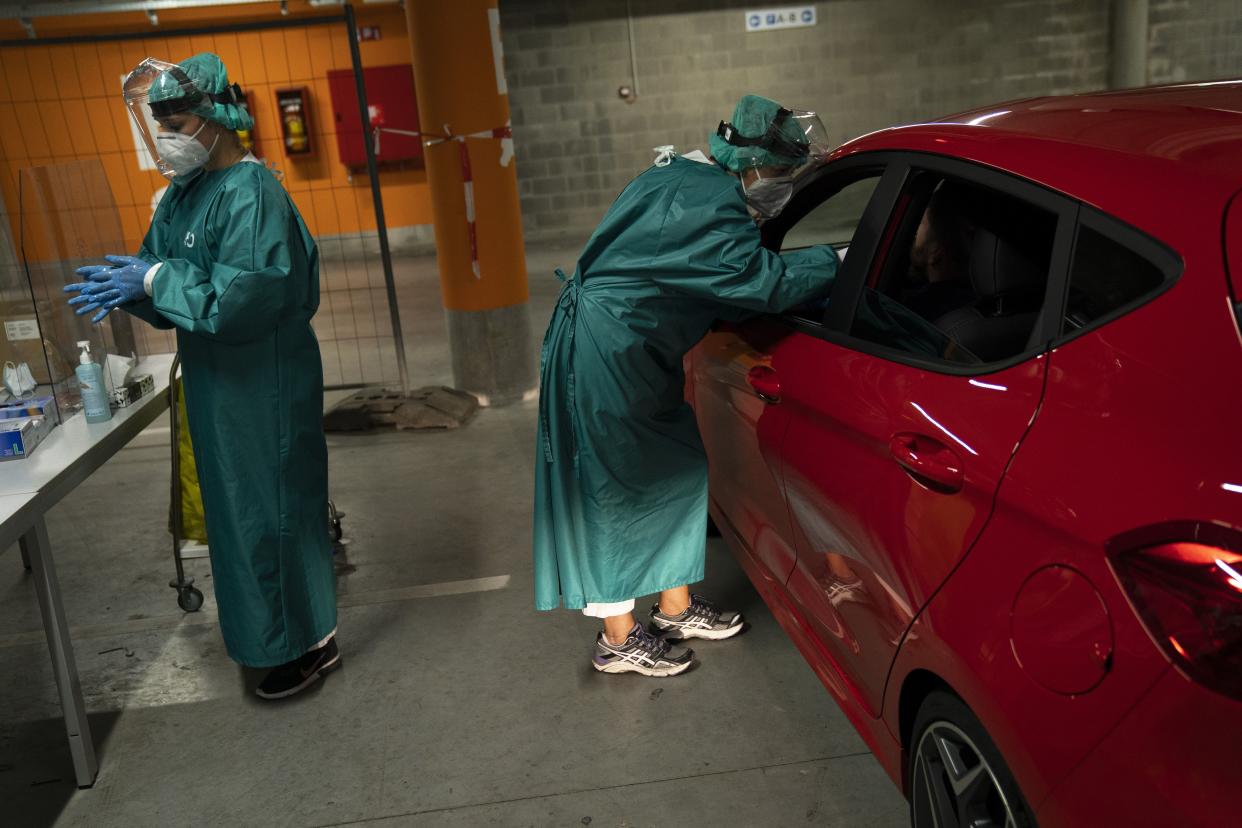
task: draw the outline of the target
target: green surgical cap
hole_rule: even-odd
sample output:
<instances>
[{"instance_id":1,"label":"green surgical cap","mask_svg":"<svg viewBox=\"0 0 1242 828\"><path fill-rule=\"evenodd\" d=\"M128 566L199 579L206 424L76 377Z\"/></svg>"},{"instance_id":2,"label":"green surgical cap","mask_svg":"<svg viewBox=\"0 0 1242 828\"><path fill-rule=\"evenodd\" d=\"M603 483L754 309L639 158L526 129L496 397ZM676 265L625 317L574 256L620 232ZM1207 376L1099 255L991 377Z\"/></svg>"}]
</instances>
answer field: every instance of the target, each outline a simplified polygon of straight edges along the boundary
<instances>
[{"instance_id":1,"label":"green surgical cap","mask_svg":"<svg viewBox=\"0 0 1242 828\"><path fill-rule=\"evenodd\" d=\"M205 94L201 101L187 111L220 124L231 130L247 130L253 128L253 118L240 106L233 103L212 101L207 95L220 95L227 92L230 86L224 64L215 53L199 53L178 64L198 89ZM157 77L151 86L148 94L150 103L157 103L181 97L187 94L178 78L173 77L170 70Z\"/></svg>"},{"instance_id":2,"label":"green surgical cap","mask_svg":"<svg viewBox=\"0 0 1242 828\"><path fill-rule=\"evenodd\" d=\"M748 168L770 166L782 167L795 166L804 161L806 156L794 157L779 154L761 146L738 147L730 144L714 132L709 136L709 147L714 158L732 172L738 173ZM756 138L764 135L782 107L776 102L760 96L748 94L740 99L733 112L731 123L743 137ZM807 138L802 134L797 119L787 118L781 126L781 135L798 144L807 145Z\"/></svg>"}]
</instances>

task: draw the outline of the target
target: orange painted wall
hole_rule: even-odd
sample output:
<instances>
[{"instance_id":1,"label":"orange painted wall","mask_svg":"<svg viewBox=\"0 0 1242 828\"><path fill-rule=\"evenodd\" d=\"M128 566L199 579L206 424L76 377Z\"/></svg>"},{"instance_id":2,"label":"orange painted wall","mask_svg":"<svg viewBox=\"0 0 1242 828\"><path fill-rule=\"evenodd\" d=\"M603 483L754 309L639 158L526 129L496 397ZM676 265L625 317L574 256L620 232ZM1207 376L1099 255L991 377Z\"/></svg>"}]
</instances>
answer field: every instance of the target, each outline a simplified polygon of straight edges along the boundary
<instances>
[{"instance_id":1,"label":"orange painted wall","mask_svg":"<svg viewBox=\"0 0 1242 828\"><path fill-rule=\"evenodd\" d=\"M259 155L285 172L284 183L315 236L348 235L376 229L371 193L365 169L353 176L338 162L326 72L352 66L344 23L185 38L162 36L161 30L282 18L276 2L257 5L159 12L160 27L153 28L143 14L92 15L37 19L34 23L41 37L120 32L152 32L149 38L75 45L0 48L0 188L16 227L19 170L30 166L98 157L104 164L118 207L128 249L136 250L149 222L152 194L167 183L157 172L140 170L126 110L120 96L120 79L146 56L177 61L201 51L214 51L222 57L232 80L252 95ZM425 172L419 168L381 171L387 224L392 228L433 222ZM382 40L360 43L363 66L410 63L410 48L404 15L399 7L358 8L358 26L380 26ZM314 156L294 159L284 155L275 102L275 89L299 86L308 88L316 149ZM12 21L2 21L0 39L24 38L24 31ZM321 15L301 10L283 19L289 22Z\"/></svg>"}]
</instances>

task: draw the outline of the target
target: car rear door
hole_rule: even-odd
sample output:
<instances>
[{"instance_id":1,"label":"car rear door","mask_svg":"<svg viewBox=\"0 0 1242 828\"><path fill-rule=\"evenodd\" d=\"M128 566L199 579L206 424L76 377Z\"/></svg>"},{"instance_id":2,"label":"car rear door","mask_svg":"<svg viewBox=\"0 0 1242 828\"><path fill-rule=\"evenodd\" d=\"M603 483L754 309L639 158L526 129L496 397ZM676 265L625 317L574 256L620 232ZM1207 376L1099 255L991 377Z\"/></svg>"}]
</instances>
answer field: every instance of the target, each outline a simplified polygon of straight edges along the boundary
<instances>
[{"instance_id":1,"label":"car rear door","mask_svg":"<svg viewBox=\"0 0 1242 828\"><path fill-rule=\"evenodd\" d=\"M782 450L784 476L798 557L787 588L821 642L826 657L852 701L873 716L879 715L887 672L913 617L966 554L988 520L1003 473L1037 414L1045 381L1045 345L1053 329L1040 309L1051 283L1063 283L1077 205L1043 189L995 171L932 156L913 156L902 169L903 186L864 278L838 286L823 326L794 347L777 346L770 354L770 367L782 386L780 405L789 421ZM983 202L972 207L970 278L973 284L983 263L1007 262L995 275L997 282L1020 270L1026 280L1008 295L1032 297L1007 312L1003 299L984 290L961 313L995 335L974 336L975 347L996 354L995 341L1013 340L1017 329L1023 346L999 359L982 362L945 330L968 330L950 314L936 324L906 308L902 300L919 292L904 281L916 228L932 193L949 181Z\"/></svg>"}]
</instances>

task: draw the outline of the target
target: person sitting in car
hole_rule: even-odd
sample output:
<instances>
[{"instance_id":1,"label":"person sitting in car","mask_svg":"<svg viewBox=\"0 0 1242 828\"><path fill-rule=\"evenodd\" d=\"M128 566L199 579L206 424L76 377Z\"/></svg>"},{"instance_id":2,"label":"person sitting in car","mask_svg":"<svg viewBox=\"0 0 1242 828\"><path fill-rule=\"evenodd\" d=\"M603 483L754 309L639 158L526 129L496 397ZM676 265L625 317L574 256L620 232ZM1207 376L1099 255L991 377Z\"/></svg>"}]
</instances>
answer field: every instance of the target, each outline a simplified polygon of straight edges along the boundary
<instances>
[{"instance_id":1,"label":"person sitting in car","mask_svg":"<svg viewBox=\"0 0 1242 828\"><path fill-rule=\"evenodd\" d=\"M928 321L934 322L949 312L973 302L976 296L969 280L969 256L974 227L965 214L965 192L950 182L942 182L932 196L918 226L910 253L910 279L913 285L900 298L902 303Z\"/></svg>"}]
</instances>

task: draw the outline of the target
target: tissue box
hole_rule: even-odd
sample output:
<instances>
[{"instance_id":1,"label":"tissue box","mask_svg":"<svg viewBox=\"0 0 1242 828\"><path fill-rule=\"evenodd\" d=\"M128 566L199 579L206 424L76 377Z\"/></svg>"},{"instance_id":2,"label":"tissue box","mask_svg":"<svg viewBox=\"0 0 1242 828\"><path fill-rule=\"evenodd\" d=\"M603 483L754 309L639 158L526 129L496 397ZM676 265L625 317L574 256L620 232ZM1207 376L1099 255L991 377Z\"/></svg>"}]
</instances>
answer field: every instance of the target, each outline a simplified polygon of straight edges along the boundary
<instances>
[{"instance_id":1,"label":"tissue box","mask_svg":"<svg viewBox=\"0 0 1242 828\"><path fill-rule=\"evenodd\" d=\"M127 383L126 385L112 390L110 396L110 400L113 407L118 408L123 408L128 406L138 399L137 386L131 383Z\"/></svg>"},{"instance_id":2,"label":"tissue box","mask_svg":"<svg viewBox=\"0 0 1242 828\"><path fill-rule=\"evenodd\" d=\"M154 380L151 374L142 374L132 378L122 386L113 390L111 396L111 403L118 408L124 408L136 402L144 396L154 391Z\"/></svg>"},{"instance_id":3,"label":"tissue box","mask_svg":"<svg viewBox=\"0 0 1242 828\"><path fill-rule=\"evenodd\" d=\"M22 459L30 454L51 430L52 424L48 418L38 417L34 418L0 420L0 461Z\"/></svg>"},{"instance_id":4,"label":"tissue box","mask_svg":"<svg viewBox=\"0 0 1242 828\"><path fill-rule=\"evenodd\" d=\"M58 421L58 411L55 398L51 396L41 396L17 401L10 401L0 405L0 420L36 417L45 417L54 423Z\"/></svg>"}]
</instances>

